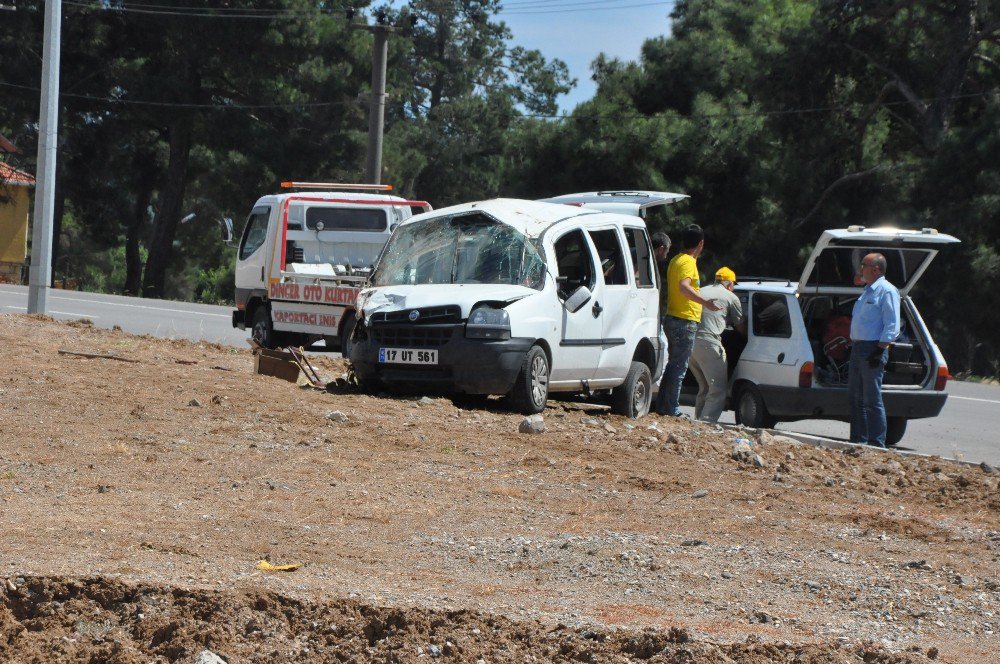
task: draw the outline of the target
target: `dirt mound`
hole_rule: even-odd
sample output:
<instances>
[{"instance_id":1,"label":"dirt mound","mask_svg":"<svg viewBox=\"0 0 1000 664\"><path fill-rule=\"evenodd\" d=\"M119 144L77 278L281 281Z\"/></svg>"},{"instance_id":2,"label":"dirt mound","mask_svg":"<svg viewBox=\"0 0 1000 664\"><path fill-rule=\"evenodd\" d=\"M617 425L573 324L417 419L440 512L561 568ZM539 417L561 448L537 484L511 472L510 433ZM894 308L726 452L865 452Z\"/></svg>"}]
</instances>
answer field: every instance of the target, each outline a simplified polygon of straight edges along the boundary
<instances>
[{"instance_id":1,"label":"dirt mound","mask_svg":"<svg viewBox=\"0 0 1000 664\"><path fill-rule=\"evenodd\" d=\"M399 661L436 656L461 661L557 660L784 661L998 661L994 647L1000 601L1000 474L936 459L914 459L879 451L815 449L757 431L735 431L668 418L622 419L599 403L550 401L542 434L518 433L523 417L496 398L470 404L426 396L380 396L305 388L254 373L247 350L139 336L38 317L2 315L0 324L5 369L0 376L0 576L15 586L4 598L0 661L190 661L204 648L236 661ZM329 381L347 372L342 360L319 356L316 368ZM261 560L300 565L294 573L261 571Z\"/></svg>"},{"instance_id":2,"label":"dirt mound","mask_svg":"<svg viewBox=\"0 0 1000 664\"><path fill-rule=\"evenodd\" d=\"M110 662L144 664L151 661L193 661L204 649L229 662L414 661L424 656L447 661L543 661L568 662L637 661L660 662L693 661L706 663L795 661L802 664L850 661L891 664L916 661L912 656L892 655L872 645L841 649L835 645L715 644L693 641L683 629L599 631L512 621L506 618L469 611L443 611L374 607L353 601L303 602L270 592L185 590L129 584L101 578L71 581L29 577L7 586L0 612L0 656L6 661Z\"/></svg>"}]
</instances>

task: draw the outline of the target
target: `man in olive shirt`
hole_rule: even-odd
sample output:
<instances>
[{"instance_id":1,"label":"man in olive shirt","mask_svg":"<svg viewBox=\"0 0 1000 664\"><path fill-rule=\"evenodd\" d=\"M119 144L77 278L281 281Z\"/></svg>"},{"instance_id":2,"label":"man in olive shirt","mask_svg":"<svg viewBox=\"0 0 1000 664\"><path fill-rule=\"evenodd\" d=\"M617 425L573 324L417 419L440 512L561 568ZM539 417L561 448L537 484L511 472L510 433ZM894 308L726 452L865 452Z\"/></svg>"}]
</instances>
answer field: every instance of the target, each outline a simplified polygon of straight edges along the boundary
<instances>
[{"instance_id":1,"label":"man in olive shirt","mask_svg":"<svg viewBox=\"0 0 1000 664\"><path fill-rule=\"evenodd\" d=\"M704 248L704 235L701 227L693 224L684 229L681 238L681 252L670 261L663 286L667 293L667 310L662 322L668 341L668 362L659 386L656 404L657 413L663 415L680 416L679 400L682 381L687 369L703 307L713 311L721 309L713 301L702 298L699 293L700 281L696 260Z\"/></svg>"},{"instance_id":2,"label":"man in olive shirt","mask_svg":"<svg viewBox=\"0 0 1000 664\"><path fill-rule=\"evenodd\" d=\"M725 406L728 371L726 352L722 342L722 335L728 323L745 335L742 307L740 300L732 291L736 282L736 275L729 267L722 267L715 273L715 283L701 290L702 297L711 299L722 306L719 311L703 311L690 359L690 368L699 385L694 418L708 422L717 422Z\"/></svg>"}]
</instances>

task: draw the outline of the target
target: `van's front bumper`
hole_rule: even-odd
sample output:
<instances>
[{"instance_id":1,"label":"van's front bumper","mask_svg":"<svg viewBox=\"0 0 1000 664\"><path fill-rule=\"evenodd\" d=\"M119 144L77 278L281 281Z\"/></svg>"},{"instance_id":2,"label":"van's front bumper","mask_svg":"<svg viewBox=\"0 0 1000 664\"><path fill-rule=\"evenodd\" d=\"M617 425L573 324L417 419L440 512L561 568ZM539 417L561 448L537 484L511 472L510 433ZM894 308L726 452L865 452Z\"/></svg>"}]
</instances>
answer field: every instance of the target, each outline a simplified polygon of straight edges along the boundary
<instances>
[{"instance_id":1,"label":"van's front bumper","mask_svg":"<svg viewBox=\"0 0 1000 664\"><path fill-rule=\"evenodd\" d=\"M507 340L466 339L464 325L448 326L450 331L442 330L442 326L434 326L442 334L437 346L412 346L389 344L377 341L367 330L355 335L351 358L352 365L360 381L364 383L379 383L389 388L408 389L422 389L473 394L505 394L511 390L520 371L525 355L536 340L528 338L514 338ZM414 365L379 363L379 350L384 347L437 350L437 365ZM430 326L416 326L425 330Z\"/></svg>"},{"instance_id":2,"label":"van's front bumper","mask_svg":"<svg viewBox=\"0 0 1000 664\"><path fill-rule=\"evenodd\" d=\"M783 421L814 418L823 418L849 420L850 410L846 388L826 388L818 387L806 388L764 385L757 385L768 411L773 417ZM887 417L900 417L908 419L935 417L941 412L948 396L946 391L884 389L882 395Z\"/></svg>"}]
</instances>

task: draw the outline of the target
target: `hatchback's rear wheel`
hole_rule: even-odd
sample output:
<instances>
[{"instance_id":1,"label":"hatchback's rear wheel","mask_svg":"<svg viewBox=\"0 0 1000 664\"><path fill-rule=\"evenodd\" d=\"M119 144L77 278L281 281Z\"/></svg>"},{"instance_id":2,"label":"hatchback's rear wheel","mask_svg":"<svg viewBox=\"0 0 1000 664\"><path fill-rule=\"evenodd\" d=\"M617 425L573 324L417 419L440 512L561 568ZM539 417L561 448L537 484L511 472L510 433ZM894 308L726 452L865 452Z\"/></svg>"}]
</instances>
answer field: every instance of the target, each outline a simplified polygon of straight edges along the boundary
<instances>
[{"instance_id":1,"label":"hatchback's rear wheel","mask_svg":"<svg viewBox=\"0 0 1000 664\"><path fill-rule=\"evenodd\" d=\"M902 417L889 417L887 420L887 426L885 442L886 446L895 446L901 441L905 434L908 420Z\"/></svg>"},{"instance_id":2,"label":"hatchback's rear wheel","mask_svg":"<svg viewBox=\"0 0 1000 664\"><path fill-rule=\"evenodd\" d=\"M624 383L613 390L612 395L612 411L617 414L623 415L633 419L641 418L649 412L652 392L652 379L648 366L643 363L633 361Z\"/></svg>"},{"instance_id":3,"label":"hatchback's rear wheel","mask_svg":"<svg viewBox=\"0 0 1000 664\"><path fill-rule=\"evenodd\" d=\"M534 346L526 353L519 372L509 396L515 408L526 414L535 414L543 411L547 402L549 382L549 366L547 357L543 349L538 346Z\"/></svg>"},{"instance_id":4,"label":"hatchback's rear wheel","mask_svg":"<svg viewBox=\"0 0 1000 664\"><path fill-rule=\"evenodd\" d=\"M767 411L763 398L757 388L751 385L746 385L740 389L735 410L735 418L737 423L752 428L772 428L777 422Z\"/></svg>"}]
</instances>

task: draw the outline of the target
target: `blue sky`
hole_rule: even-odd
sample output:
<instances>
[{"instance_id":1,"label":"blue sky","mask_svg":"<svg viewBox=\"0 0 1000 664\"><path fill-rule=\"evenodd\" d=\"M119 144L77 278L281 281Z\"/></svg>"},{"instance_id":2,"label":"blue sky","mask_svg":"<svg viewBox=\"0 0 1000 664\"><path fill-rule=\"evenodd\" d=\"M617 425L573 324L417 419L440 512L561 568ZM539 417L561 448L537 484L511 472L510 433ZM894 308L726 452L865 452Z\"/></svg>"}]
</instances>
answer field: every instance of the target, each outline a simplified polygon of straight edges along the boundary
<instances>
[{"instance_id":1,"label":"blue sky","mask_svg":"<svg viewBox=\"0 0 1000 664\"><path fill-rule=\"evenodd\" d=\"M674 2L650 0L506 0L504 9L499 16L510 28L515 44L538 50L548 59L560 58L568 65L571 76L577 79L577 84L571 93L559 99L560 111L567 112L593 96L596 86L590 78L590 63L601 53L624 60L638 60L643 42L648 38L669 33L669 15Z\"/></svg>"}]
</instances>

